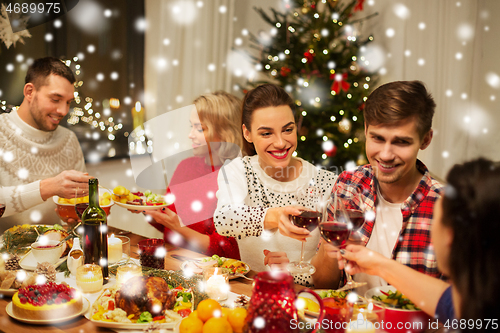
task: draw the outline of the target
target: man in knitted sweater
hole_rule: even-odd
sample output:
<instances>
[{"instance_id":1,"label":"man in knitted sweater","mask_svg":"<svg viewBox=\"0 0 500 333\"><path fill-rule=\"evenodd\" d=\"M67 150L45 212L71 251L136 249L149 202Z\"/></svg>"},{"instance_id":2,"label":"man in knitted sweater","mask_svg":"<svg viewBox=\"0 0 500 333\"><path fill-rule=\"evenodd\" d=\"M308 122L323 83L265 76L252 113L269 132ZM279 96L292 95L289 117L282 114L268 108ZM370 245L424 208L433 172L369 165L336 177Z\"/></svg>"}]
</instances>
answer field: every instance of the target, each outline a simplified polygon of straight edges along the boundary
<instances>
[{"instance_id":1,"label":"man in knitted sweater","mask_svg":"<svg viewBox=\"0 0 500 333\"><path fill-rule=\"evenodd\" d=\"M28 70L25 81L23 102L17 110L0 115L0 176L1 196L7 209L0 221L0 233L17 224L52 224L61 222L55 211L55 204L48 199L55 195L67 198L75 197L75 192L79 196L88 195L88 181L83 154L74 132L57 125L68 112L70 104L74 97L74 76L71 70L60 60L50 57L35 60Z\"/></svg>"}]
</instances>

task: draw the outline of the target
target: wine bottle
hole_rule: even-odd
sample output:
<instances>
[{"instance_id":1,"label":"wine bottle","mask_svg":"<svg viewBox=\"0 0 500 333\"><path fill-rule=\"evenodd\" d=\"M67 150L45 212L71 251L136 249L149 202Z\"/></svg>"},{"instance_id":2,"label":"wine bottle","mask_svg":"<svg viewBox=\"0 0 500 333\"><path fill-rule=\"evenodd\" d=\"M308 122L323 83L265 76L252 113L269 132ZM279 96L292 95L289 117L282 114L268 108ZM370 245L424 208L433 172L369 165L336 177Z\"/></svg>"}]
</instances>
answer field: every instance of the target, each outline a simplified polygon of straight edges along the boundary
<instances>
[{"instance_id":1,"label":"wine bottle","mask_svg":"<svg viewBox=\"0 0 500 333\"><path fill-rule=\"evenodd\" d=\"M99 205L98 180L97 178L89 179L89 205L82 215L83 235L84 264L96 264L101 265L104 282L105 284L109 279L108 267L107 228L107 217L105 212Z\"/></svg>"}]
</instances>

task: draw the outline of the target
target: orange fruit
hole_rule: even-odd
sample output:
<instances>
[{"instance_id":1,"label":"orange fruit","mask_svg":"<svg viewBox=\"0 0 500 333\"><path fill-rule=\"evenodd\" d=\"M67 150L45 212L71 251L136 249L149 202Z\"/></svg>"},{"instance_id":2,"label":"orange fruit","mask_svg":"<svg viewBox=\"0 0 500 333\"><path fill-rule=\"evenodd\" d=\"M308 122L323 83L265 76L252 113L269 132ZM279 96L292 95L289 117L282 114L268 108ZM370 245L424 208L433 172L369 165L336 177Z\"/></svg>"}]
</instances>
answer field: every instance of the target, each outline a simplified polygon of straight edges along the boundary
<instances>
[{"instance_id":1,"label":"orange fruit","mask_svg":"<svg viewBox=\"0 0 500 333\"><path fill-rule=\"evenodd\" d=\"M195 317L188 316L182 320L180 325L179 328L179 332L182 333L202 333L203 331L203 323L199 318Z\"/></svg>"},{"instance_id":2,"label":"orange fruit","mask_svg":"<svg viewBox=\"0 0 500 333\"><path fill-rule=\"evenodd\" d=\"M212 299L208 299L201 301L198 305L197 310L199 319L200 319L204 322L208 321L210 318L214 317L214 312L217 311L221 312L221 307L219 303L216 301Z\"/></svg>"},{"instance_id":3,"label":"orange fruit","mask_svg":"<svg viewBox=\"0 0 500 333\"><path fill-rule=\"evenodd\" d=\"M221 312L221 317L226 319L227 320L229 315L232 311L231 309L223 307L221 310L222 314Z\"/></svg>"},{"instance_id":4,"label":"orange fruit","mask_svg":"<svg viewBox=\"0 0 500 333\"><path fill-rule=\"evenodd\" d=\"M243 332L243 328L245 324L245 320L247 316L247 310L243 308L234 308L230 313L228 317L228 321L230 324L232 328L235 333L241 333Z\"/></svg>"},{"instance_id":5,"label":"orange fruit","mask_svg":"<svg viewBox=\"0 0 500 333\"><path fill-rule=\"evenodd\" d=\"M217 318L218 317L215 317L211 318L204 324L202 333L233 333L232 327L226 319L221 317Z\"/></svg>"},{"instance_id":6,"label":"orange fruit","mask_svg":"<svg viewBox=\"0 0 500 333\"><path fill-rule=\"evenodd\" d=\"M188 316L188 317L192 317L193 316L199 319L198 317L198 313L197 310L195 310L191 312Z\"/></svg>"}]
</instances>

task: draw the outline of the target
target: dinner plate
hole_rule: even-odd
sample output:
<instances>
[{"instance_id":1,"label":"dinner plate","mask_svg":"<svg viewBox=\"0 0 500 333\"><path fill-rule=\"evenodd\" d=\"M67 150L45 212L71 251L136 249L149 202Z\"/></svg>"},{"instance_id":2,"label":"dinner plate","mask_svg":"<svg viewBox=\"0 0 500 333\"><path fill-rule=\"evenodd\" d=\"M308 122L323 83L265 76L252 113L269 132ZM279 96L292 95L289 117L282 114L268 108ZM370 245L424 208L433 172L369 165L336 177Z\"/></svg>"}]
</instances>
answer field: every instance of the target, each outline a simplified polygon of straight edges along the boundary
<instances>
[{"instance_id":1,"label":"dinner plate","mask_svg":"<svg viewBox=\"0 0 500 333\"><path fill-rule=\"evenodd\" d=\"M170 204L156 205L137 205L122 203L115 201L115 204L121 207L125 208L129 210L136 211L143 211L158 210L164 207L166 207Z\"/></svg>"},{"instance_id":2,"label":"dinner plate","mask_svg":"<svg viewBox=\"0 0 500 333\"><path fill-rule=\"evenodd\" d=\"M42 325L50 325L67 321L71 320L85 314L89 310L90 302L85 298L83 298L83 306L81 311L72 315L66 317L51 319L28 319L14 315L13 310L13 305L11 301L7 306L6 309L7 314L12 318L24 323Z\"/></svg>"},{"instance_id":3,"label":"dinner plate","mask_svg":"<svg viewBox=\"0 0 500 333\"><path fill-rule=\"evenodd\" d=\"M0 295L7 296L12 296L19 290L17 289L0 289Z\"/></svg>"},{"instance_id":4,"label":"dinner plate","mask_svg":"<svg viewBox=\"0 0 500 333\"><path fill-rule=\"evenodd\" d=\"M98 321L90 319L91 322L95 325L99 327L114 329L124 329L142 331L151 326L151 323L124 323L112 322ZM160 329L173 329L176 325L180 323L181 320L170 323L164 323L158 324Z\"/></svg>"},{"instance_id":5,"label":"dinner plate","mask_svg":"<svg viewBox=\"0 0 500 333\"><path fill-rule=\"evenodd\" d=\"M23 269L33 271L36 269L38 263L32 252L32 251L29 252L23 257L19 263L19 264ZM54 265L56 268L64 262L67 258L67 256L60 258Z\"/></svg>"},{"instance_id":6,"label":"dinner plate","mask_svg":"<svg viewBox=\"0 0 500 333\"><path fill-rule=\"evenodd\" d=\"M318 303L316 299L313 295L304 292L299 295L301 297L307 298L311 300L316 303ZM308 310L304 310L304 313L308 315L313 317L317 317L319 316L319 312L315 312ZM333 289L314 289L313 291L320 295L321 292L327 292ZM358 298L362 300L364 299L362 297L358 295Z\"/></svg>"},{"instance_id":7,"label":"dinner plate","mask_svg":"<svg viewBox=\"0 0 500 333\"><path fill-rule=\"evenodd\" d=\"M184 271L188 270L196 274L202 274L203 270L203 269L199 268L195 263L195 261L201 261L202 259L206 259L209 257L204 257L202 258L195 258L192 260L187 260L181 263L180 268ZM251 268L250 267L247 263L244 263L246 271L239 274L245 275L249 272ZM229 274L229 280L238 278L239 276L233 274ZM231 258L229 258L221 257L221 259L225 261L226 260Z\"/></svg>"}]
</instances>

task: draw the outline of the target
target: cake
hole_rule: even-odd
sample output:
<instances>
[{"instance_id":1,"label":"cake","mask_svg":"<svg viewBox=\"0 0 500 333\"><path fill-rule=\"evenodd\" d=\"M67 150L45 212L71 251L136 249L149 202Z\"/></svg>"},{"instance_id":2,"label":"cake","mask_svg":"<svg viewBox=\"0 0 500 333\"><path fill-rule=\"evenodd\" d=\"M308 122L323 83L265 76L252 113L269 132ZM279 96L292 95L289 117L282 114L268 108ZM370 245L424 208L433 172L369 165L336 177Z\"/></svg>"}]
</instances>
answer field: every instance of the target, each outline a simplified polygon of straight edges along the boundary
<instances>
[{"instance_id":1,"label":"cake","mask_svg":"<svg viewBox=\"0 0 500 333\"><path fill-rule=\"evenodd\" d=\"M20 289L14 295L12 299L12 309L14 315L24 319L37 320L45 320L62 318L70 316L81 312L83 305L81 294L73 288L64 283L60 284L51 282L41 285L31 285Z\"/></svg>"}]
</instances>

